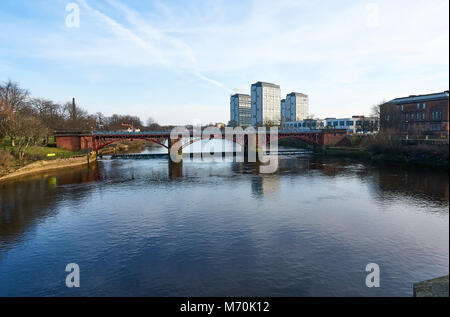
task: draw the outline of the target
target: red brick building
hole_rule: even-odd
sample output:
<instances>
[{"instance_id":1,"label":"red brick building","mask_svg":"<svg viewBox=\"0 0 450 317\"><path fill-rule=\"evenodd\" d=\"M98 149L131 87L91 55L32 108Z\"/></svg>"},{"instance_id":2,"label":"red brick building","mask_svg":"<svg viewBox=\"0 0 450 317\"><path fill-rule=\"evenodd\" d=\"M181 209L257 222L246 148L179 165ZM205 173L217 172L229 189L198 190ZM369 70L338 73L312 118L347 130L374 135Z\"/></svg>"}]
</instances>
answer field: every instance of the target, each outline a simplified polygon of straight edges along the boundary
<instances>
[{"instance_id":1,"label":"red brick building","mask_svg":"<svg viewBox=\"0 0 450 317\"><path fill-rule=\"evenodd\" d=\"M72 151L86 151L93 147L91 133L87 132L56 132L55 134L56 140L56 144L58 148L63 148Z\"/></svg>"},{"instance_id":2,"label":"red brick building","mask_svg":"<svg viewBox=\"0 0 450 317\"><path fill-rule=\"evenodd\" d=\"M381 131L389 131L407 136L410 138L437 138L441 139L449 137L449 90L444 92L422 95L415 95L407 97L397 98L386 103L380 106L380 125Z\"/></svg>"}]
</instances>

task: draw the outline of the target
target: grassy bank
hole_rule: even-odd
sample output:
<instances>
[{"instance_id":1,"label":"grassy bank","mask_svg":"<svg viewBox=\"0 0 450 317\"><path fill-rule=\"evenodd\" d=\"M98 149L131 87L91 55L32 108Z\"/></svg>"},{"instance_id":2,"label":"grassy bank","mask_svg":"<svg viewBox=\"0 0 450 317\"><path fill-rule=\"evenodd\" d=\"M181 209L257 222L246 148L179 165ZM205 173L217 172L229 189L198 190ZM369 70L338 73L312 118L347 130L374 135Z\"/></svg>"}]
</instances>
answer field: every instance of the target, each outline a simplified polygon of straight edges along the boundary
<instances>
[{"instance_id":1,"label":"grassy bank","mask_svg":"<svg viewBox=\"0 0 450 317\"><path fill-rule=\"evenodd\" d=\"M67 158L62 158L51 160L42 160L33 162L13 171L11 171L5 175L0 176L0 182L6 181L19 178L25 176L38 173L45 172L52 170L61 169L66 169L84 165L86 165L96 160L95 153L85 155Z\"/></svg>"},{"instance_id":2,"label":"grassy bank","mask_svg":"<svg viewBox=\"0 0 450 317\"><path fill-rule=\"evenodd\" d=\"M10 145L1 144L0 149L0 177L7 175L33 163L39 161L53 161L61 159L66 159L79 157L87 155L83 152L75 152L57 148L53 146L35 146L29 147L26 151L22 161L19 160L19 156L15 148Z\"/></svg>"}]
</instances>

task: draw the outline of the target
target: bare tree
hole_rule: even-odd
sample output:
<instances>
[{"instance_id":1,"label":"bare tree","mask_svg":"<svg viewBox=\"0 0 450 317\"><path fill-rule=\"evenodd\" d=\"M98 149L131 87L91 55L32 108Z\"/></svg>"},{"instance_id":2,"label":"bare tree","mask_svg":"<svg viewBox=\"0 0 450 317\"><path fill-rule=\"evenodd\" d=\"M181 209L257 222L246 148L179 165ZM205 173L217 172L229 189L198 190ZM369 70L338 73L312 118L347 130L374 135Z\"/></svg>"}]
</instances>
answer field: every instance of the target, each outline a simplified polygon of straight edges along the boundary
<instances>
[{"instance_id":1,"label":"bare tree","mask_svg":"<svg viewBox=\"0 0 450 317\"><path fill-rule=\"evenodd\" d=\"M380 109L382 105L386 104L386 101L384 100L379 103L375 105L372 105L371 110L370 116L380 118L381 109L380 111Z\"/></svg>"},{"instance_id":2,"label":"bare tree","mask_svg":"<svg viewBox=\"0 0 450 317\"><path fill-rule=\"evenodd\" d=\"M112 116L108 118L108 124L106 125L106 129L110 131L116 131L124 129L124 124L126 125L130 125L137 129L141 129L144 127L140 118L136 116L124 115L113 114Z\"/></svg>"},{"instance_id":3,"label":"bare tree","mask_svg":"<svg viewBox=\"0 0 450 317\"><path fill-rule=\"evenodd\" d=\"M49 135L55 131L59 130L63 130L65 126L63 110L61 105L53 103L53 101L39 98L34 98L31 100L31 104L34 110L43 123L47 128L48 132L46 138L46 144L48 141Z\"/></svg>"},{"instance_id":4,"label":"bare tree","mask_svg":"<svg viewBox=\"0 0 450 317\"><path fill-rule=\"evenodd\" d=\"M155 123L155 120L151 117L149 117L146 122L146 125L147 127L150 126Z\"/></svg>"},{"instance_id":5,"label":"bare tree","mask_svg":"<svg viewBox=\"0 0 450 317\"><path fill-rule=\"evenodd\" d=\"M48 130L45 125L31 107L22 107L19 109L14 110L12 106L8 104L5 99L0 99L0 130L6 135L10 136L14 150L18 153L20 162L23 162L24 155L29 146L36 144L38 140L45 136Z\"/></svg>"},{"instance_id":6,"label":"bare tree","mask_svg":"<svg viewBox=\"0 0 450 317\"><path fill-rule=\"evenodd\" d=\"M45 125L38 117L23 113L19 112L16 112L13 119L14 121L13 127L16 138L16 143L15 147L17 152L19 156L19 161L23 164L24 155L26 151L31 145L35 145L41 138L47 135L48 131Z\"/></svg>"},{"instance_id":7,"label":"bare tree","mask_svg":"<svg viewBox=\"0 0 450 317\"><path fill-rule=\"evenodd\" d=\"M26 106L29 99L29 94L28 90L20 88L18 83L10 81L0 84L0 99L5 100L10 107L15 111L18 110L22 110L22 108Z\"/></svg>"},{"instance_id":8,"label":"bare tree","mask_svg":"<svg viewBox=\"0 0 450 317\"><path fill-rule=\"evenodd\" d=\"M87 111L75 104L75 99L73 99L71 103L69 102L64 105L63 110L65 121L65 125L64 129L68 131L77 132L86 131L90 131L95 129L97 125L97 117L94 115L89 115Z\"/></svg>"},{"instance_id":9,"label":"bare tree","mask_svg":"<svg viewBox=\"0 0 450 317\"><path fill-rule=\"evenodd\" d=\"M0 134L2 138L3 138L10 135L10 127L12 111L12 107L10 107L6 100L2 98L0 98Z\"/></svg>"},{"instance_id":10,"label":"bare tree","mask_svg":"<svg viewBox=\"0 0 450 317\"><path fill-rule=\"evenodd\" d=\"M13 128L13 123L12 119L15 113L19 111L25 112L29 110L29 93L27 90L20 88L18 84L10 80L0 85L0 130L2 130L2 134L10 137L12 146L15 146L16 137L15 133L16 129Z\"/></svg>"},{"instance_id":11,"label":"bare tree","mask_svg":"<svg viewBox=\"0 0 450 317\"><path fill-rule=\"evenodd\" d=\"M150 116L147 120L146 125L146 130L153 131L159 131L161 130L161 126L151 117Z\"/></svg>"}]
</instances>

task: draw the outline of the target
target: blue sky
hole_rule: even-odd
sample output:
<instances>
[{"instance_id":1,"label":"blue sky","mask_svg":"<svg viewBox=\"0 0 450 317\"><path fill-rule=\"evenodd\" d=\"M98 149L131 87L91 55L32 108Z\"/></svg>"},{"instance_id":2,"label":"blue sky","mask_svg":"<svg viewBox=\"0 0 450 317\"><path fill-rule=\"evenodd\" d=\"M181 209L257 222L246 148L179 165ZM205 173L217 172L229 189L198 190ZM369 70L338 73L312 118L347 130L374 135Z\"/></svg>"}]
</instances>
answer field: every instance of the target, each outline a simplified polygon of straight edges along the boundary
<instances>
[{"instance_id":1,"label":"blue sky","mask_svg":"<svg viewBox=\"0 0 450 317\"><path fill-rule=\"evenodd\" d=\"M234 92L249 93L251 83L261 80L281 85L282 96L293 91L307 93L310 97L310 112L318 117L343 117L359 114L369 114L371 105L400 96L448 90L449 83L449 2L445 0L344 1L326 0L309 1L293 0L270 1L224 0L143 1L105 0L0 0L0 81L12 79L31 91L34 96L65 102L76 96L79 104L92 113L100 111L107 115L128 113L140 116L145 121L149 116L163 124L178 124L224 122L229 121L229 95ZM72 2L80 7L80 27L70 28L66 25L66 5Z\"/></svg>"}]
</instances>

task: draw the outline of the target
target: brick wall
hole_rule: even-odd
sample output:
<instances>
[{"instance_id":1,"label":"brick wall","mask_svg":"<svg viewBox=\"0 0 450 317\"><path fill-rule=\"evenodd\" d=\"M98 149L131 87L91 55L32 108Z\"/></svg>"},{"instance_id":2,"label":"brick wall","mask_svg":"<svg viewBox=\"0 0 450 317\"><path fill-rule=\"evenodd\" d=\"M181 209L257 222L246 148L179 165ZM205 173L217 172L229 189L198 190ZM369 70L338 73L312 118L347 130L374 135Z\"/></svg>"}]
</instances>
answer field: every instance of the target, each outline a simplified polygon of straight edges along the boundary
<instances>
[{"instance_id":1,"label":"brick wall","mask_svg":"<svg viewBox=\"0 0 450 317\"><path fill-rule=\"evenodd\" d=\"M67 150L74 151L78 151L81 149L80 138L79 136L57 136L56 139L56 143L58 148L63 148Z\"/></svg>"},{"instance_id":2,"label":"brick wall","mask_svg":"<svg viewBox=\"0 0 450 317\"><path fill-rule=\"evenodd\" d=\"M413 137L423 138L427 136L434 138L447 138L449 135L449 99L445 100L438 100L401 104L387 103L381 106L380 111L381 131L392 131L392 132Z\"/></svg>"},{"instance_id":3,"label":"brick wall","mask_svg":"<svg viewBox=\"0 0 450 317\"><path fill-rule=\"evenodd\" d=\"M347 136L347 131L335 131L333 132L327 132L323 133L323 145L327 145L332 146L337 144Z\"/></svg>"}]
</instances>

